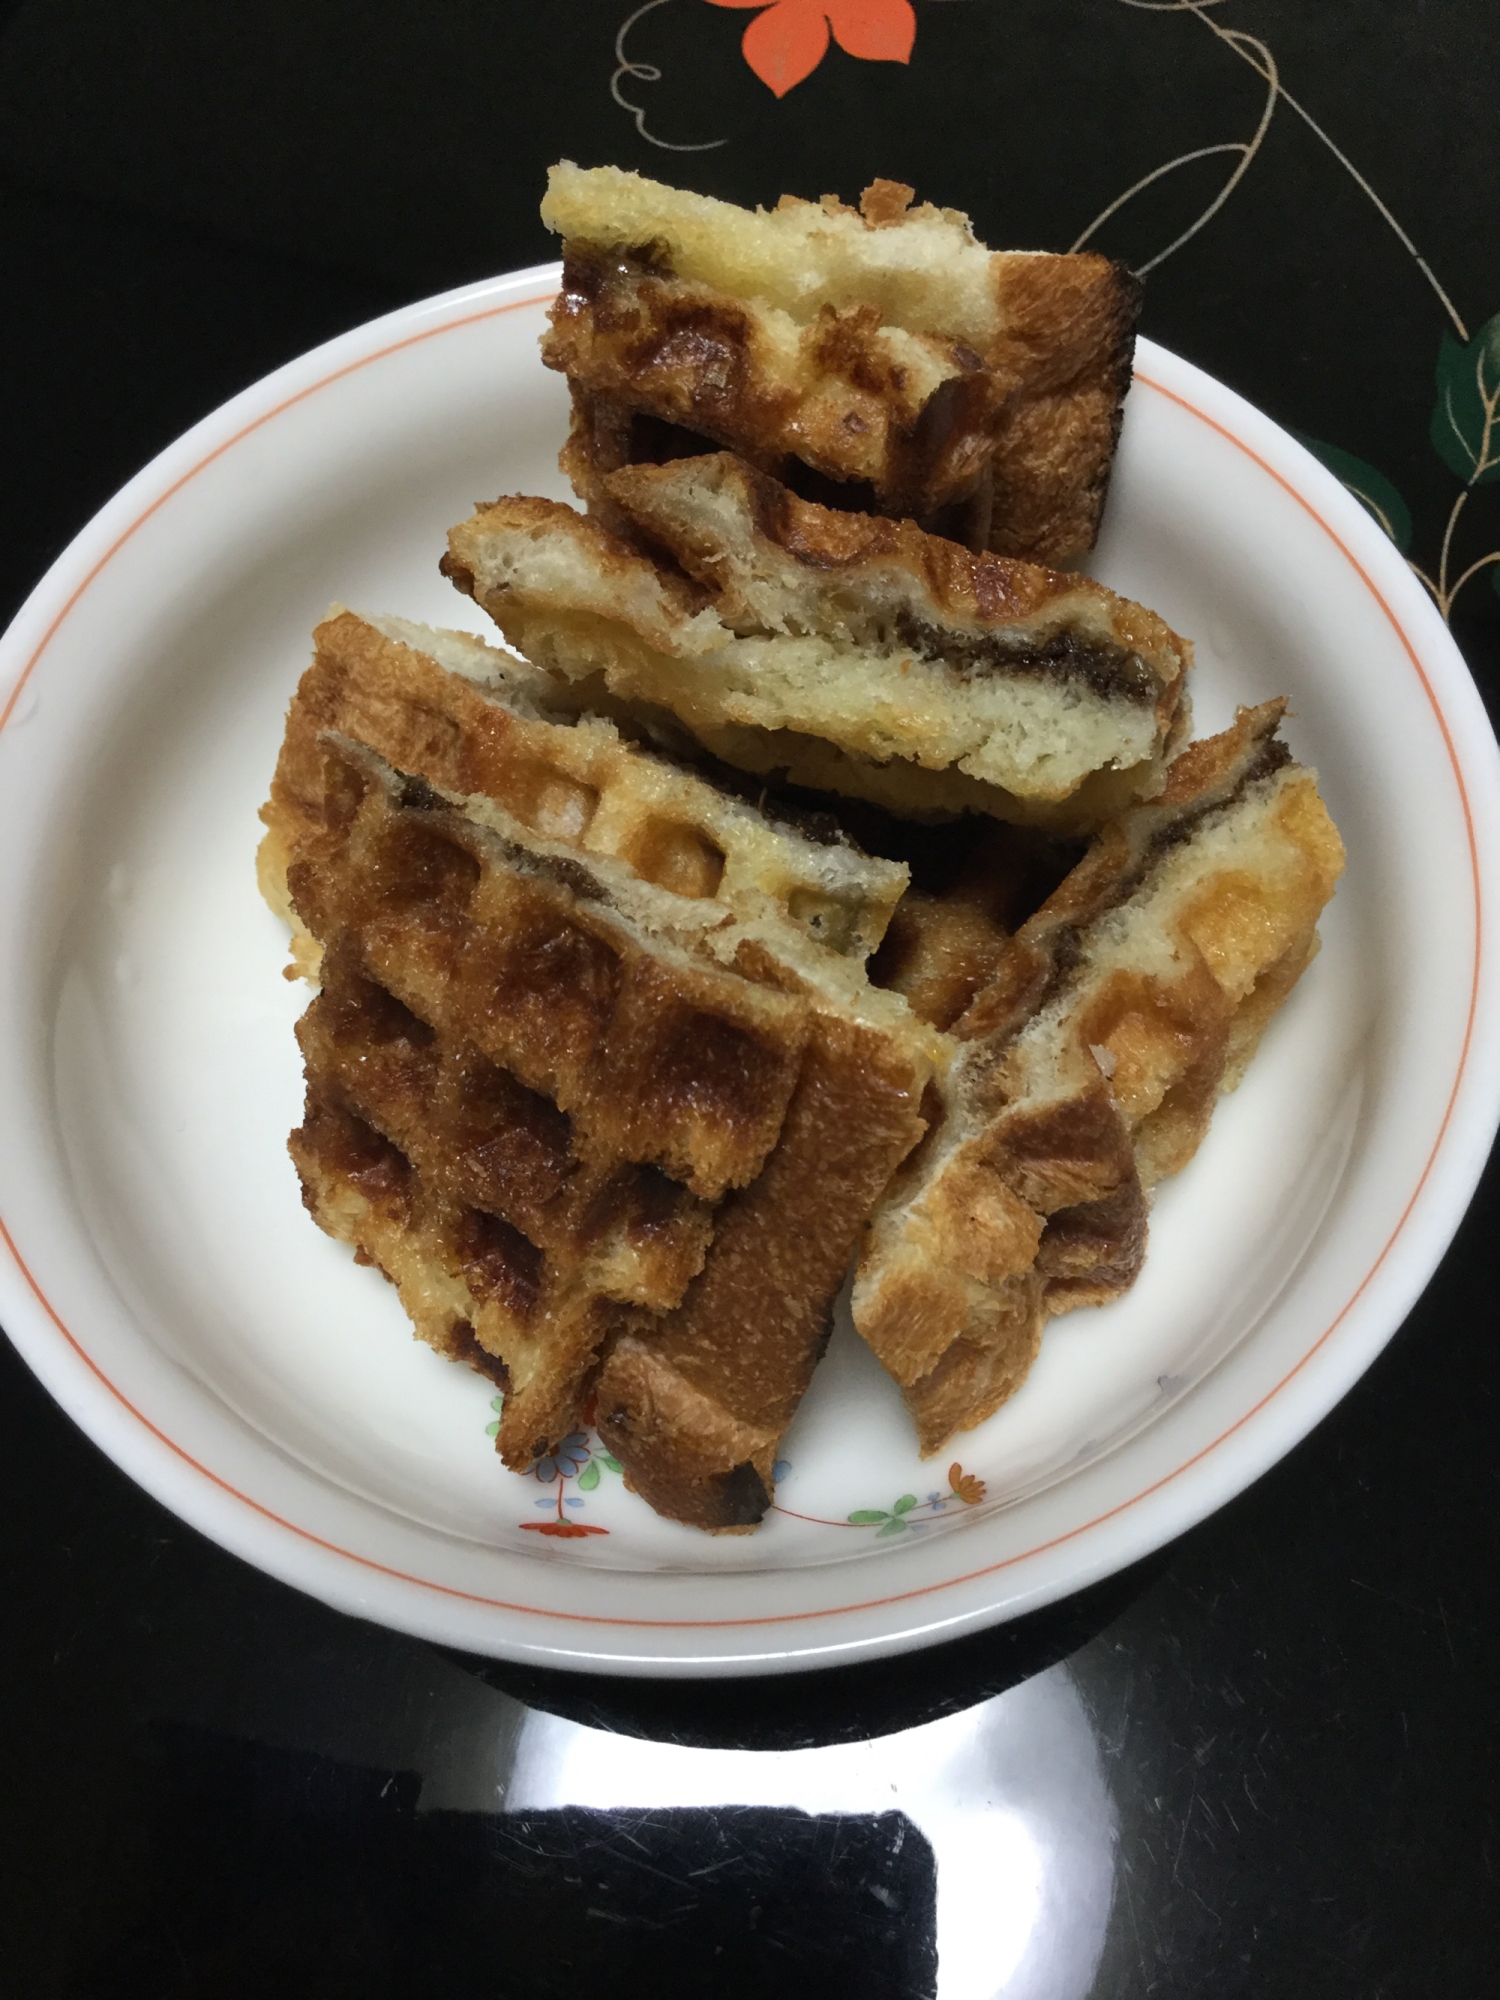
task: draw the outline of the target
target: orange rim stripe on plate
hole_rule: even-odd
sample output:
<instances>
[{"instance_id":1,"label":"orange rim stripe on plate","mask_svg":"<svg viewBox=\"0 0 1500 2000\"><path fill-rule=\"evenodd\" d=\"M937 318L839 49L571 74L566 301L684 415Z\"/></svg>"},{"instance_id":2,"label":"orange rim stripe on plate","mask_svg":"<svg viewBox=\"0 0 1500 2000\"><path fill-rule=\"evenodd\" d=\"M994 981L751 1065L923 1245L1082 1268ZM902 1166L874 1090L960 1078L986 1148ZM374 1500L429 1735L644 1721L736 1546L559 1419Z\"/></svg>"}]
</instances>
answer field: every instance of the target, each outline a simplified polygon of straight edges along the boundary
<instances>
[{"instance_id":1,"label":"orange rim stripe on plate","mask_svg":"<svg viewBox=\"0 0 1500 2000\"><path fill-rule=\"evenodd\" d=\"M202 1464L140 1411L97 1364L57 1312L30 1269L1 1216L0 1234L30 1290L70 1347L111 1395L149 1434L218 1489L301 1540L370 1571L447 1597L494 1609L569 1623L613 1628L705 1630L791 1624L884 1608L984 1579L1087 1535L1160 1491L1211 1454L1259 1414L1311 1361L1358 1303L1403 1232L1445 1141L1468 1060L1478 1003L1482 939L1478 848L1467 791L1449 728L1415 647L1381 591L1336 531L1293 485L1226 427L1184 397L1137 370L1135 381L1182 408L1251 459L1315 521L1354 569L1400 639L1435 716L1454 775L1466 827L1474 896L1474 958L1467 1017L1458 1066L1436 1139L1413 1190L1385 1244L1348 1300L1296 1363L1240 1417L1175 1468L1091 1519L1025 1550L954 1577L883 1596L815 1610L713 1620L627 1618L538 1607L473 1592L409 1573L345 1548L276 1513ZM323 389L373 363L429 339L516 310L544 303L556 294L549 292L481 311L407 337L343 367L284 400L224 441L163 492L123 531L72 592L31 655L0 716L0 731L9 723L22 690L61 626L92 583L140 527L197 475L269 421Z\"/></svg>"}]
</instances>

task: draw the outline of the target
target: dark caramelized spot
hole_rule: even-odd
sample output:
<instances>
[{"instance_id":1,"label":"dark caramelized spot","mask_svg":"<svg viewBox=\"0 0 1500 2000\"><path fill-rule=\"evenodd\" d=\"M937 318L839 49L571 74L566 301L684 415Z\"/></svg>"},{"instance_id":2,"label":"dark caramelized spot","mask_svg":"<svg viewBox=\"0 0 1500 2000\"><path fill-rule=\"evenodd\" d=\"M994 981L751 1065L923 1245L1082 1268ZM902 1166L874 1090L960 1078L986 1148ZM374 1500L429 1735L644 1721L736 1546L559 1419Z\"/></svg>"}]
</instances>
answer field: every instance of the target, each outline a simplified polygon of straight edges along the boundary
<instances>
[{"instance_id":1,"label":"dark caramelized spot","mask_svg":"<svg viewBox=\"0 0 1500 2000\"><path fill-rule=\"evenodd\" d=\"M753 1526L759 1523L772 1499L759 1472L751 1461L745 1461L719 1477L715 1483L716 1491L710 1503L710 1525L725 1527Z\"/></svg>"},{"instance_id":2,"label":"dark caramelized spot","mask_svg":"<svg viewBox=\"0 0 1500 2000\"><path fill-rule=\"evenodd\" d=\"M390 992L349 965L347 949L341 944L328 953L324 966L324 990L313 1005L318 1011L321 1026L336 1046L374 1045L381 1048L403 1043L413 1050L426 1050L434 1042L434 1030Z\"/></svg>"},{"instance_id":3,"label":"dark caramelized spot","mask_svg":"<svg viewBox=\"0 0 1500 2000\"><path fill-rule=\"evenodd\" d=\"M554 913L537 910L526 928L511 934L504 955L506 993L496 997L508 1003L529 999L565 1004L571 1012L585 1015L601 1029L614 1008L622 977L619 958L606 941Z\"/></svg>"},{"instance_id":4,"label":"dark caramelized spot","mask_svg":"<svg viewBox=\"0 0 1500 2000\"><path fill-rule=\"evenodd\" d=\"M458 915L467 908L481 872L479 862L465 848L416 817L401 816L382 835L375 876L376 894L385 907L435 909Z\"/></svg>"},{"instance_id":5,"label":"dark caramelized spot","mask_svg":"<svg viewBox=\"0 0 1500 2000\"><path fill-rule=\"evenodd\" d=\"M469 1287L478 1296L492 1299L517 1318L527 1319L537 1304L543 1275L543 1254L520 1232L499 1217L475 1208L462 1214L455 1230L454 1249Z\"/></svg>"},{"instance_id":6,"label":"dark caramelized spot","mask_svg":"<svg viewBox=\"0 0 1500 2000\"><path fill-rule=\"evenodd\" d=\"M691 1107L708 1117L721 1118L729 1125L759 1117L769 1096L782 1081L784 1059L779 1051L767 1048L748 1032L714 1015L692 1014L661 1051L661 1096L674 1107Z\"/></svg>"},{"instance_id":7,"label":"dark caramelized spot","mask_svg":"<svg viewBox=\"0 0 1500 2000\"><path fill-rule=\"evenodd\" d=\"M1054 1213L1047 1222L1037 1254L1036 1267L1052 1287L1064 1293L1070 1287L1125 1290L1139 1274L1146 1248L1147 1212L1144 1196L1133 1174L1115 1192L1096 1201L1078 1204Z\"/></svg>"},{"instance_id":8,"label":"dark caramelized spot","mask_svg":"<svg viewBox=\"0 0 1500 2000\"><path fill-rule=\"evenodd\" d=\"M503 1360L492 1354L479 1343L471 1323L466 1320L457 1320L450 1327L448 1337L448 1355L452 1360L463 1363L490 1379L503 1393L510 1388L510 1372Z\"/></svg>"},{"instance_id":9,"label":"dark caramelized spot","mask_svg":"<svg viewBox=\"0 0 1500 2000\"><path fill-rule=\"evenodd\" d=\"M475 595L476 581L472 571L449 552L445 552L439 560L439 572L453 582L463 592L471 597Z\"/></svg>"},{"instance_id":10,"label":"dark caramelized spot","mask_svg":"<svg viewBox=\"0 0 1500 2000\"><path fill-rule=\"evenodd\" d=\"M553 1201L565 1185L571 1166L571 1123L549 1098L524 1086L510 1072L472 1051L464 1051L452 1081L452 1122L445 1137L488 1203L502 1212L530 1211Z\"/></svg>"},{"instance_id":11,"label":"dark caramelized spot","mask_svg":"<svg viewBox=\"0 0 1500 2000\"><path fill-rule=\"evenodd\" d=\"M371 781L367 773L325 743L323 754L323 782L320 804L322 820L331 832L343 834L352 823L369 789Z\"/></svg>"},{"instance_id":12,"label":"dark caramelized spot","mask_svg":"<svg viewBox=\"0 0 1500 2000\"><path fill-rule=\"evenodd\" d=\"M405 1203L414 1181L413 1169L403 1153L372 1126L346 1107L314 1095L310 1088L303 1124L292 1137L332 1173L350 1181L371 1204L386 1208Z\"/></svg>"},{"instance_id":13,"label":"dark caramelized spot","mask_svg":"<svg viewBox=\"0 0 1500 2000\"><path fill-rule=\"evenodd\" d=\"M629 1168L623 1177L620 1205L627 1215L630 1238L637 1243L671 1235L685 1224L691 1225L697 1205L683 1187L653 1165L640 1165Z\"/></svg>"}]
</instances>

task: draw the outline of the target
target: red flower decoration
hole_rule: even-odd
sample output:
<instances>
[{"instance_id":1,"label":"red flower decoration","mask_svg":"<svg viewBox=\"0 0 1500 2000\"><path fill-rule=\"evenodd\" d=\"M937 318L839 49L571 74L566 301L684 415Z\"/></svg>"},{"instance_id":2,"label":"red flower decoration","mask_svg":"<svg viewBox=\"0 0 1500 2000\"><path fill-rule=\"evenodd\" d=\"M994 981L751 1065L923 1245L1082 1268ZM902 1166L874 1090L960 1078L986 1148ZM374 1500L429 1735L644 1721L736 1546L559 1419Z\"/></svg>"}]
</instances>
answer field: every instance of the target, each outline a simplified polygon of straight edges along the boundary
<instances>
[{"instance_id":1,"label":"red flower decoration","mask_svg":"<svg viewBox=\"0 0 1500 2000\"><path fill-rule=\"evenodd\" d=\"M950 1466L948 1473L951 1489L955 1496L967 1504L976 1504L984 1499L986 1490L985 1483L975 1475L964 1472L960 1463L956 1462Z\"/></svg>"},{"instance_id":2,"label":"red flower decoration","mask_svg":"<svg viewBox=\"0 0 1500 2000\"><path fill-rule=\"evenodd\" d=\"M608 1533L607 1529L560 1518L537 1522L521 1523L523 1530L538 1532L547 1535L568 1538L579 1538L590 1535Z\"/></svg>"},{"instance_id":3,"label":"red flower decoration","mask_svg":"<svg viewBox=\"0 0 1500 2000\"><path fill-rule=\"evenodd\" d=\"M830 32L841 48L858 59L908 63L916 31L916 18L910 0L771 0L710 0L710 4L734 8L763 8L746 29L741 45L747 63L780 99L816 69L827 50Z\"/></svg>"}]
</instances>

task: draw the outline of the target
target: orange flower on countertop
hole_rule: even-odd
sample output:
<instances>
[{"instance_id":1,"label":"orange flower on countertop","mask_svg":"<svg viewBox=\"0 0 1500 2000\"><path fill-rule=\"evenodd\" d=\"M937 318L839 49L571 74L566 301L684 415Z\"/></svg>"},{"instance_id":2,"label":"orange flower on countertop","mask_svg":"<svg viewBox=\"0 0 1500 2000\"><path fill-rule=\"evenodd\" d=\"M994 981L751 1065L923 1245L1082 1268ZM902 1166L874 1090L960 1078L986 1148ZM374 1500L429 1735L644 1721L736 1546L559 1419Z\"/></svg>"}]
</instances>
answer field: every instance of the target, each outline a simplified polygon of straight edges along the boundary
<instances>
[{"instance_id":1,"label":"orange flower on countertop","mask_svg":"<svg viewBox=\"0 0 1500 2000\"><path fill-rule=\"evenodd\" d=\"M909 62L916 30L916 18L910 0L771 0L710 0L710 4L728 8L762 8L743 34L742 49L748 65L780 99L817 68L827 50L831 35L846 53L863 60Z\"/></svg>"},{"instance_id":2,"label":"orange flower on countertop","mask_svg":"<svg viewBox=\"0 0 1500 2000\"><path fill-rule=\"evenodd\" d=\"M985 1483L975 1475L964 1472L960 1463L956 1462L949 1467L948 1475L952 1492L966 1504L975 1505L984 1499L986 1490Z\"/></svg>"}]
</instances>

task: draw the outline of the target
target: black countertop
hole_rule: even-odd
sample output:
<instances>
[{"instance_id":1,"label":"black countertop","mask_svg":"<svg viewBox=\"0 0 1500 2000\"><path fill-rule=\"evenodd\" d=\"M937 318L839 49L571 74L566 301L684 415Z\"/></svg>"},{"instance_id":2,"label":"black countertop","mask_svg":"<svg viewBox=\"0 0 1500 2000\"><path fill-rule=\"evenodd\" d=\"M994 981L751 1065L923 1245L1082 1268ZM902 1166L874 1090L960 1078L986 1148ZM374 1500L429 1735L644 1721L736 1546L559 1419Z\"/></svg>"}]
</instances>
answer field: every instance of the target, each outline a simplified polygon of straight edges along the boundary
<instances>
[{"instance_id":1,"label":"black countertop","mask_svg":"<svg viewBox=\"0 0 1500 2000\"><path fill-rule=\"evenodd\" d=\"M875 1669L688 1691L524 1673L459 1658L335 1614L250 1570L162 1512L71 1427L8 1348L0 1350L0 1533L10 1573L0 1650L4 1742L0 1940L7 1990L29 1995L545 1996L594 1989L1083 1999L1090 1995L1477 1996L1500 1947L1494 1768L1497 1184L1493 1167L1439 1275L1383 1357L1322 1426L1252 1490L1143 1567L1035 1619ZM515 2L37 0L0 10L0 212L8 280L0 601L8 612L117 484L222 398L321 339L427 292L552 255L535 203L551 159L609 160L746 202L896 177L969 212L988 241L1066 249L1133 186L1090 240L1148 272L1144 331L1220 376L1311 442L1374 504L1435 590L1488 701L1500 684L1500 502L1432 425L1440 362L1480 339L1500 308L1498 16L1487 0L1373 0L1337 10L1278 0L917 0L909 62L848 55L907 46L906 0L782 0L766 15L698 0ZM833 42L780 98L749 67L741 36L779 82L819 53L831 19Z\"/></svg>"}]
</instances>

